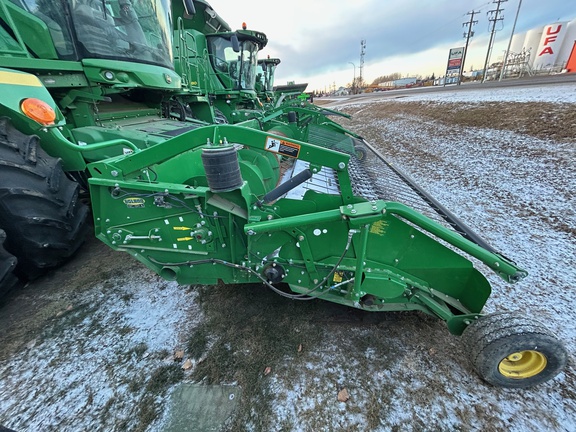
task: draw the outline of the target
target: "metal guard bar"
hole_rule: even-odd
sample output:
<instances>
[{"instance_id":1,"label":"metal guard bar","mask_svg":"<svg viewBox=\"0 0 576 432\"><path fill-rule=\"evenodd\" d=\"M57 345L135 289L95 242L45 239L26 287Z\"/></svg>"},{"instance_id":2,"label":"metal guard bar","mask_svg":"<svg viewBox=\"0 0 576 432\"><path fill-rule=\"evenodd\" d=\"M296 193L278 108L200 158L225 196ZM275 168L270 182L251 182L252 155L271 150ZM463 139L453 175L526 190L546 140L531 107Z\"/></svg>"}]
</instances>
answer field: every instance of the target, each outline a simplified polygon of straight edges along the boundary
<instances>
[{"instance_id":1,"label":"metal guard bar","mask_svg":"<svg viewBox=\"0 0 576 432\"><path fill-rule=\"evenodd\" d=\"M484 248L436 222L400 203L392 202L377 201L376 206L383 214L388 213L405 219L427 232L443 240L464 252L478 259L489 267L503 279L510 283L515 283L527 276L527 272L512 262L498 254ZM364 211L358 212L352 217L344 205L339 210L331 210L310 214L294 216L273 220L252 223L244 225L244 232L249 235L285 230L298 226L308 225L311 221L316 222L341 220L344 215L352 219L356 217L376 216L376 212Z\"/></svg>"},{"instance_id":2,"label":"metal guard bar","mask_svg":"<svg viewBox=\"0 0 576 432\"><path fill-rule=\"evenodd\" d=\"M527 272L519 267L514 263L503 256L481 246L419 213L402 204L394 202L387 202L385 210L392 214L399 216L413 223L419 227L478 259L489 267L503 279L511 283L515 283L527 276Z\"/></svg>"}]
</instances>

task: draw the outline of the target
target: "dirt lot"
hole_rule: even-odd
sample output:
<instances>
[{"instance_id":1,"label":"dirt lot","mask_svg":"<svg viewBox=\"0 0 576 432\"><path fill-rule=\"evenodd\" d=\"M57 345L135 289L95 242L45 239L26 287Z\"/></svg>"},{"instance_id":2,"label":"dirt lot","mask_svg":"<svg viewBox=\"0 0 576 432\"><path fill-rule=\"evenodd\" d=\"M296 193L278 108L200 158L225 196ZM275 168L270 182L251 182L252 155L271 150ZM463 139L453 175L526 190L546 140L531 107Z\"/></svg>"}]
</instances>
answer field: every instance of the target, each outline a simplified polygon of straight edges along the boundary
<instances>
[{"instance_id":1,"label":"dirt lot","mask_svg":"<svg viewBox=\"0 0 576 432\"><path fill-rule=\"evenodd\" d=\"M223 430L276 431L493 431L576 431L575 316L573 309L576 245L575 103L509 102L455 102L439 100L391 100L343 105L339 109L355 117L342 123L365 137L502 252L526 268L531 275L519 284L509 285L490 275L494 290L485 311L518 310L547 324L565 343L570 353L570 366L553 381L529 390L505 390L484 384L471 370L459 338L449 335L444 323L418 313L366 314L320 301L296 302L279 297L261 286L182 287L159 279L128 256L109 250L93 238L67 266L8 295L0 305L0 424L21 431L164 431L170 414L169 396L177 383L186 382L238 386L243 390L236 415L223 426ZM351 399L339 403L336 395L345 388Z\"/></svg>"}]
</instances>

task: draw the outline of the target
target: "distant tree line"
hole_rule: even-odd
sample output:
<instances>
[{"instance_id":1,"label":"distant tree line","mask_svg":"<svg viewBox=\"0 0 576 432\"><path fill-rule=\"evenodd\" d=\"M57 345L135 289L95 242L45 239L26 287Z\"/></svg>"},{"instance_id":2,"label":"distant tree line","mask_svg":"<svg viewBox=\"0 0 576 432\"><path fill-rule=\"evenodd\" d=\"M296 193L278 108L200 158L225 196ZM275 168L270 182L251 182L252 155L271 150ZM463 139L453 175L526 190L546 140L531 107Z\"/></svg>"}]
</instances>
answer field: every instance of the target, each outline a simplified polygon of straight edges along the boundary
<instances>
[{"instance_id":1,"label":"distant tree line","mask_svg":"<svg viewBox=\"0 0 576 432\"><path fill-rule=\"evenodd\" d=\"M402 78L402 74L398 72L394 73L377 77L372 83L372 85L377 85L381 83L398 80ZM420 75L413 76L416 78L420 81L424 81L433 80L435 79L435 75L433 73L431 76L424 78Z\"/></svg>"},{"instance_id":2,"label":"distant tree line","mask_svg":"<svg viewBox=\"0 0 576 432\"><path fill-rule=\"evenodd\" d=\"M377 77L372 83L374 85L385 82L392 81L402 78L402 74L397 72L387 75L385 75Z\"/></svg>"}]
</instances>

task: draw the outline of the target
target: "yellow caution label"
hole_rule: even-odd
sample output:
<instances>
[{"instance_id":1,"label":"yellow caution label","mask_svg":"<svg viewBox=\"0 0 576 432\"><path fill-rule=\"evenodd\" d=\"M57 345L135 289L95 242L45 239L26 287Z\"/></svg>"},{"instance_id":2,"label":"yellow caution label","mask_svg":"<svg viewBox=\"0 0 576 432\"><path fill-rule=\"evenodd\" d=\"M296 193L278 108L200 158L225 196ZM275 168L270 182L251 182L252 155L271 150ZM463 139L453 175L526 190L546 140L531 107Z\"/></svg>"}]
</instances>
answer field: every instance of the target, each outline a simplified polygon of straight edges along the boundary
<instances>
[{"instance_id":1,"label":"yellow caution label","mask_svg":"<svg viewBox=\"0 0 576 432\"><path fill-rule=\"evenodd\" d=\"M42 83L37 77L33 75L14 72L4 71L0 71L0 84L20 85L25 86L42 87Z\"/></svg>"},{"instance_id":2,"label":"yellow caution label","mask_svg":"<svg viewBox=\"0 0 576 432\"><path fill-rule=\"evenodd\" d=\"M388 222L383 220L378 220L371 225L369 233L374 234L382 236L386 233L386 229L388 225Z\"/></svg>"},{"instance_id":3,"label":"yellow caution label","mask_svg":"<svg viewBox=\"0 0 576 432\"><path fill-rule=\"evenodd\" d=\"M333 276L333 282L339 283L342 282L343 278L343 272L339 271L336 271Z\"/></svg>"},{"instance_id":4,"label":"yellow caution label","mask_svg":"<svg viewBox=\"0 0 576 432\"><path fill-rule=\"evenodd\" d=\"M297 144L287 141L268 136L267 138L265 150L286 156L294 158L298 157L301 146Z\"/></svg>"}]
</instances>

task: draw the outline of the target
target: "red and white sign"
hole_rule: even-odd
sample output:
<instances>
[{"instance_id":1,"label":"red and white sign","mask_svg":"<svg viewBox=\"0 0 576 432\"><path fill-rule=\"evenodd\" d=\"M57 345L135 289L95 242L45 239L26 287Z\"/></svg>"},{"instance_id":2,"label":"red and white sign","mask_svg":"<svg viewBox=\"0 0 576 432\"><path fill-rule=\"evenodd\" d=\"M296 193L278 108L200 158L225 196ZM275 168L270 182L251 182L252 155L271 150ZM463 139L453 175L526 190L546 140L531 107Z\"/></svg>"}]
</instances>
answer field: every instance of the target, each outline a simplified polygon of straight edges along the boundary
<instances>
[{"instance_id":1,"label":"red and white sign","mask_svg":"<svg viewBox=\"0 0 576 432\"><path fill-rule=\"evenodd\" d=\"M453 59L448 61L448 67L449 69L458 68L461 66L462 60L463 59Z\"/></svg>"},{"instance_id":2,"label":"red and white sign","mask_svg":"<svg viewBox=\"0 0 576 432\"><path fill-rule=\"evenodd\" d=\"M452 75L456 76L456 75L460 76L460 70L462 65L462 61L464 53L464 47L460 47L458 48L454 48L450 49L448 59L446 75Z\"/></svg>"},{"instance_id":3,"label":"red and white sign","mask_svg":"<svg viewBox=\"0 0 576 432\"><path fill-rule=\"evenodd\" d=\"M536 52L533 65L532 64L533 69L541 69L541 68L553 66L556 60L566 33L567 22L560 22L545 26Z\"/></svg>"}]
</instances>

